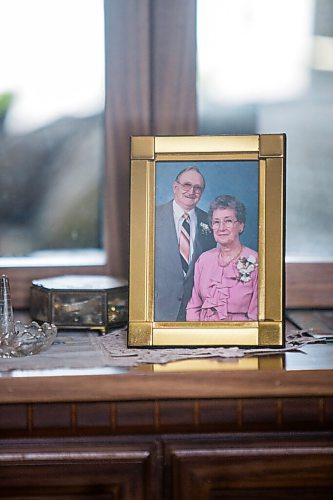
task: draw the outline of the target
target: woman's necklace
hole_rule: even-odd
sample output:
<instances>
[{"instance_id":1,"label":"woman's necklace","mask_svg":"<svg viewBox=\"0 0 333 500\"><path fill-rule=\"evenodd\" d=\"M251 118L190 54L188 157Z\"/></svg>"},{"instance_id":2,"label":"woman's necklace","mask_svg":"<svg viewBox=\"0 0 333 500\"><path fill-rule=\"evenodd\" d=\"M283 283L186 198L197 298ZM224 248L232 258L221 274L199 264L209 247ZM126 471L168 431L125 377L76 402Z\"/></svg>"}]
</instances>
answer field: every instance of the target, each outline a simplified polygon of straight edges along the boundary
<instances>
[{"instance_id":1,"label":"woman's necklace","mask_svg":"<svg viewBox=\"0 0 333 500\"><path fill-rule=\"evenodd\" d=\"M227 261L223 261L222 259L223 259L222 251L220 249L219 258L219 264L221 267L225 267L229 265L229 264L237 259L239 259L238 258L242 252L243 248L243 245L241 245L240 249L234 256L233 253Z\"/></svg>"}]
</instances>

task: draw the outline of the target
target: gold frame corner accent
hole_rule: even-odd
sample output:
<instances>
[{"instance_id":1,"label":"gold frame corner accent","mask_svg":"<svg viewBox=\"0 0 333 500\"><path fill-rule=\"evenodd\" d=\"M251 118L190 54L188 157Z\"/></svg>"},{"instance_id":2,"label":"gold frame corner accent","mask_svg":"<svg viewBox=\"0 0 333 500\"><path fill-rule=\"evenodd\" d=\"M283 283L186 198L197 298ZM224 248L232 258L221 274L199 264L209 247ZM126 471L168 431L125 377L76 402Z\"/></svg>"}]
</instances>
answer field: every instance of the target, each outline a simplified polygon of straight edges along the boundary
<instances>
[{"instance_id":1,"label":"gold frame corner accent","mask_svg":"<svg viewBox=\"0 0 333 500\"><path fill-rule=\"evenodd\" d=\"M131 136L131 159L153 159L155 150L155 141L154 136Z\"/></svg>"},{"instance_id":2,"label":"gold frame corner accent","mask_svg":"<svg viewBox=\"0 0 333 500\"><path fill-rule=\"evenodd\" d=\"M285 142L286 138L285 134L261 134L259 137L259 154L260 158L271 157L283 157L285 154Z\"/></svg>"},{"instance_id":3,"label":"gold frame corner accent","mask_svg":"<svg viewBox=\"0 0 333 500\"><path fill-rule=\"evenodd\" d=\"M151 322L130 322L128 329L128 347L152 346L152 326Z\"/></svg>"},{"instance_id":4,"label":"gold frame corner accent","mask_svg":"<svg viewBox=\"0 0 333 500\"><path fill-rule=\"evenodd\" d=\"M264 321L259 323L259 345L263 346L278 347L283 347L284 343L283 321L278 322L270 321Z\"/></svg>"}]
</instances>

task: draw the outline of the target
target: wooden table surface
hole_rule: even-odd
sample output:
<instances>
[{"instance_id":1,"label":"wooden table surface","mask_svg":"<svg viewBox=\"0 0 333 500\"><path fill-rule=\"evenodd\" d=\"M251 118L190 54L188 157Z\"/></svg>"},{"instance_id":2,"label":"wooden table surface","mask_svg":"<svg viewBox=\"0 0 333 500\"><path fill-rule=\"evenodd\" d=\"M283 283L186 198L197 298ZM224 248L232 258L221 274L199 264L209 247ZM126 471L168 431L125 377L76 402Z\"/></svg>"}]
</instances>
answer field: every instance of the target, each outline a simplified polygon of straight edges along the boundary
<instances>
[{"instance_id":1,"label":"wooden table surface","mask_svg":"<svg viewBox=\"0 0 333 500\"><path fill-rule=\"evenodd\" d=\"M0 360L0 387L2 403L27 402L87 401L116 400L134 400L181 398L188 398L294 396L333 396L333 342L309 345L299 351L267 356L258 356L221 361L200 359L169 363L165 365L156 365L148 364L130 368L115 367L108 363L93 350L86 332L61 332L54 346L45 353L32 357L15 360ZM288 328L309 328L314 324L316 333L331 335L333 340L332 311L290 311L288 315Z\"/></svg>"},{"instance_id":2,"label":"wooden table surface","mask_svg":"<svg viewBox=\"0 0 333 500\"><path fill-rule=\"evenodd\" d=\"M0 477L2 498L50 498L56 494L71 498L93 498L103 493L128 500L141 499L150 500L228 498L331 498L333 489L333 343L308 345L296 352L221 361L200 359L170 363L166 366L149 364L128 368L115 367L94 349L86 332L60 332L55 344L45 353L26 359L16 360L0 360ZM289 329L315 328L315 333L332 335L330 324L332 313L328 311L290 311Z\"/></svg>"}]
</instances>

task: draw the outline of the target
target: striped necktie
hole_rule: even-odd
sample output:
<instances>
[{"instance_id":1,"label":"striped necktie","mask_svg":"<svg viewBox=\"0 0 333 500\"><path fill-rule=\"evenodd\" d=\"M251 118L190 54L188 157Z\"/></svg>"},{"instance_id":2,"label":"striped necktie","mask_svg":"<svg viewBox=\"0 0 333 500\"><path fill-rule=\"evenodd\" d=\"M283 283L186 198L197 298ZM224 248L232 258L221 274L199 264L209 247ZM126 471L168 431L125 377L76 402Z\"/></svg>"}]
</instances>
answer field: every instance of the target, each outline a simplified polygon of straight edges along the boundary
<instances>
[{"instance_id":1,"label":"striped necktie","mask_svg":"<svg viewBox=\"0 0 333 500\"><path fill-rule=\"evenodd\" d=\"M181 259L182 267L185 276L187 274L189 265L190 257L190 225L189 221L190 219L188 214L184 213L182 217L184 219L181 226L179 241L179 247Z\"/></svg>"}]
</instances>

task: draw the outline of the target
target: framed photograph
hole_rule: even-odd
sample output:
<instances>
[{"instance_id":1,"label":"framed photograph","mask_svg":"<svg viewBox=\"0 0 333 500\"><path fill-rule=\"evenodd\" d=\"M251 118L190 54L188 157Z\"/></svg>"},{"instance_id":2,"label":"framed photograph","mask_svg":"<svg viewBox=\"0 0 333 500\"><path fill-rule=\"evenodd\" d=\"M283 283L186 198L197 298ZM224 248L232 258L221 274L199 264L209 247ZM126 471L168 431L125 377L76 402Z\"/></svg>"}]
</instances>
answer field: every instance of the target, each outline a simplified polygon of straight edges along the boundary
<instances>
[{"instance_id":1,"label":"framed photograph","mask_svg":"<svg viewBox=\"0 0 333 500\"><path fill-rule=\"evenodd\" d=\"M131 150L130 268L129 287L129 322L128 345L146 347L243 346L283 347L284 343L284 294L285 134L268 135L228 136L152 136L132 137Z\"/></svg>"}]
</instances>

